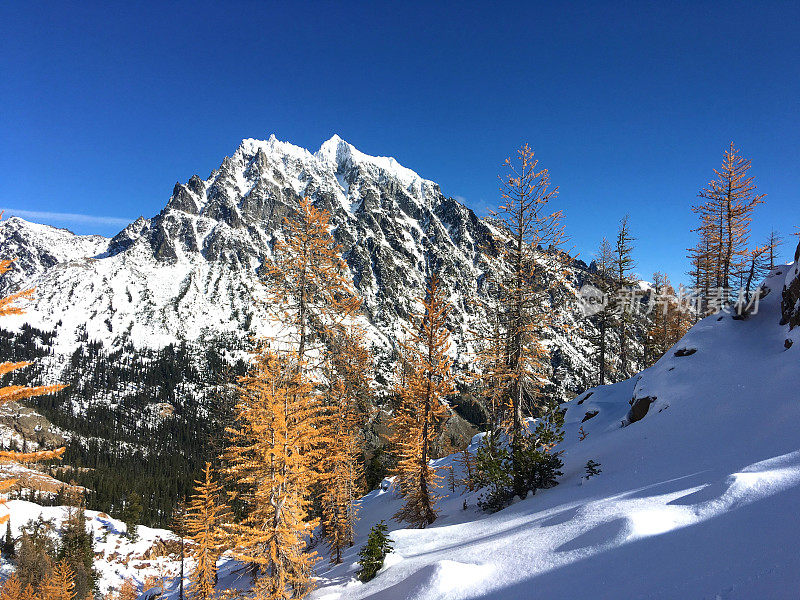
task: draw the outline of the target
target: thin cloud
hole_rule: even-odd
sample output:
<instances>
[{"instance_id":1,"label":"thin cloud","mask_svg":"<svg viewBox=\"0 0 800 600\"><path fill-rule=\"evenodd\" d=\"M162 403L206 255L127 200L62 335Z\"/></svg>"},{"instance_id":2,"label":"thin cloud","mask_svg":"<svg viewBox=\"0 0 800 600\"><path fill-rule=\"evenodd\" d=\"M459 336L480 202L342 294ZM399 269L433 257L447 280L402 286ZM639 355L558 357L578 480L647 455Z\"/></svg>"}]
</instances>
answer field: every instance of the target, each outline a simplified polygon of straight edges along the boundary
<instances>
[{"instance_id":1,"label":"thin cloud","mask_svg":"<svg viewBox=\"0 0 800 600\"><path fill-rule=\"evenodd\" d=\"M497 210L496 206L482 200L471 201L461 195L457 195L453 198L460 203L471 208L481 217L490 215L492 210Z\"/></svg>"},{"instance_id":2,"label":"thin cloud","mask_svg":"<svg viewBox=\"0 0 800 600\"><path fill-rule=\"evenodd\" d=\"M131 223L133 219L128 219L115 217L53 212L20 210L9 208L0 208L0 210L5 212L5 217L16 216L25 219L37 221L54 221L64 223L77 223L91 225L119 226L124 227Z\"/></svg>"}]
</instances>

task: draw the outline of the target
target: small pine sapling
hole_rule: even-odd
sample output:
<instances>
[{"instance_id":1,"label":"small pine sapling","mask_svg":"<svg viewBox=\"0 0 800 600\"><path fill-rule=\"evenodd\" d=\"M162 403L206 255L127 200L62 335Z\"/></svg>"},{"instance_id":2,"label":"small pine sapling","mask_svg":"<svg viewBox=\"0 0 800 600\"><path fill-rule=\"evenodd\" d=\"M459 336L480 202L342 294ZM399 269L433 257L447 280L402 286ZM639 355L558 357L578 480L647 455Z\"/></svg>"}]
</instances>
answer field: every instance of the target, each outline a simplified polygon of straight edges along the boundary
<instances>
[{"instance_id":1,"label":"small pine sapling","mask_svg":"<svg viewBox=\"0 0 800 600\"><path fill-rule=\"evenodd\" d=\"M477 468L476 458L469 450L467 447L462 452L457 455L455 459L456 464L460 467L463 475L463 478L458 482L466 491L471 492L475 490L475 480Z\"/></svg>"},{"instance_id":2,"label":"small pine sapling","mask_svg":"<svg viewBox=\"0 0 800 600\"><path fill-rule=\"evenodd\" d=\"M456 481L453 467L448 468L447 480L448 488L451 494L454 494L456 490Z\"/></svg>"},{"instance_id":3,"label":"small pine sapling","mask_svg":"<svg viewBox=\"0 0 800 600\"><path fill-rule=\"evenodd\" d=\"M369 581L375 577L377 573L383 566L385 557L393 548L392 543L394 542L387 536L387 524L382 520L371 528L366 544L359 553L361 569L358 574L358 578L364 582Z\"/></svg>"},{"instance_id":4,"label":"small pine sapling","mask_svg":"<svg viewBox=\"0 0 800 600\"><path fill-rule=\"evenodd\" d=\"M585 467L586 473L585 479L587 479L598 474L602 471L599 467L600 467L600 463L598 463L590 459L587 462Z\"/></svg>"},{"instance_id":5,"label":"small pine sapling","mask_svg":"<svg viewBox=\"0 0 800 600\"><path fill-rule=\"evenodd\" d=\"M2 557L8 560L15 558L16 554L14 541L12 533L10 520L6 522L6 532L4 540L2 546Z\"/></svg>"},{"instance_id":6,"label":"small pine sapling","mask_svg":"<svg viewBox=\"0 0 800 600\"><path fill-rule=\"evenodd\" d=\"M579 433L579 440L581 441L585 440L588 435L588 433L584 430L583 426L581 426L578 433Z\"/></svg>"},{"instance_id":7,"label":"small pine sapling","mask_svg":"<svg viewBox=\"0 0 800 600\"><path fill-rule=\"evenodd\" d=\"M483 439L476 456L476 468L475 487L484 490L477 503L482 510L489 512L496 512L504 508L513 495L512 480L509 466L510 458L510 451L500 443L500 432L489 432Z\"/></svg>"}]
</instances>

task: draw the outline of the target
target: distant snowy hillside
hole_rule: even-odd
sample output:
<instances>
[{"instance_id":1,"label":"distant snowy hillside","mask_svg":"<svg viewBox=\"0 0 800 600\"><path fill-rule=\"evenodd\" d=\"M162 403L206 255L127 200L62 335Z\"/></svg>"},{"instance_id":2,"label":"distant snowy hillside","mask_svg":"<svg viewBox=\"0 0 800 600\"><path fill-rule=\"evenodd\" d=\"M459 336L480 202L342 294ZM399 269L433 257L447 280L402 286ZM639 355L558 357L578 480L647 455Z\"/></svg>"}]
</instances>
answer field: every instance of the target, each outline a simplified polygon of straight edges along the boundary
<instances>
[{"instance_id":1,"label":"distant snowy hillside","mask_svg":"<svg viewBox=\"0 0 800 600\"><path fill-rule=\"evenodd\" d=\"M370 526L380 519L390 519L400 502L392 492L374 491L363 499L358 541L341 567L321 569L320 587L312 597L318 600L400 600L490 598L499 600L592 598L597 599L641 598L774 599L800 598L800 438L797 427L800 422L800 330L779 324L781 294L787 274L794 266L778 268L764 284L769 291L757 314L743 321L721 313L701 321L654 366L626 382L592 389L567 404L564 476L560 484L489 517L477 512L475 495L444 498L441 518L427 530L394 529L395 550L376 579L366 585L354 580L356 554ZM602 472L588 481L581 479L588 459L601 463ZM631 402L649 405L644 417L632 423ZM589 435L580 442L579 428Z\"/></svg>"},{"instance_id":2,"label":"distant snowy hillside","mask_svg":"<svg viewBox=\"0 0 800 600\"><path fill-rule=\"evenodd\" d=\"M72 263L80 264L107 251L110 239L98 235L78 236L67 230L28 222L17 217L12 217L0 223L2 234L0 249L3 258L11 258L15 260L14 268L0 279L0 292L3 296L12 291L16 291L35 280L47 270Z\"/></svg>"}]
</instances>

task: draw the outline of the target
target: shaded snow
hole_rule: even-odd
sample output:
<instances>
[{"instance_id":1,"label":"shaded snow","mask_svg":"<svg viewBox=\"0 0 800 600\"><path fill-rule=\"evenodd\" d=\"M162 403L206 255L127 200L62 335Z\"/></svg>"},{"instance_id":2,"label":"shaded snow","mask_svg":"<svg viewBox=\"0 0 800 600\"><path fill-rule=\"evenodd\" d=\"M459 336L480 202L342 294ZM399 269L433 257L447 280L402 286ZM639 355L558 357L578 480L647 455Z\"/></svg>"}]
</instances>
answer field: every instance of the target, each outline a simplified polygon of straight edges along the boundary
<instances>
[{"instance_id":1,"label":"shaded snow","mask_svg":"<svg viewBox=\"0 0 800 600\"><path fill-rule=\"evenodd\" d=\"M800 502L800 397L800 364L795 352L783 348L789 327L779 326L778 293L770 293L758 314L742 322L718 314L702 321L655 365L629 381L593 389L568 403L562 483L488 517L475 510L475 495L446 497L439 520L427 530L392 530L396 555L373 581L363 585L353 580L352 564L357 558L354 548L342 566L320 570L321 583L313 598L360 599L569 598L587 594L592 598L796 598L800 589L800 523L795 514ZM368 528L378 520L389 519L400 503L392 492L373 491L363 499L358 546L363 544ZM633 396L657 396L645 419L623 427ZM591 458L601 464L602 472L588 481L583 479L585 462ZM692 356L674 357L674 349L686 346L698 348ZM775 274L765 285L781 290L782 276ZM577 440L580 426L589 434L584 441ZM599 411L594 418L581 422L589 411ZM460 509L465 498L469 510Z\"/></svg>"}]
</instances>

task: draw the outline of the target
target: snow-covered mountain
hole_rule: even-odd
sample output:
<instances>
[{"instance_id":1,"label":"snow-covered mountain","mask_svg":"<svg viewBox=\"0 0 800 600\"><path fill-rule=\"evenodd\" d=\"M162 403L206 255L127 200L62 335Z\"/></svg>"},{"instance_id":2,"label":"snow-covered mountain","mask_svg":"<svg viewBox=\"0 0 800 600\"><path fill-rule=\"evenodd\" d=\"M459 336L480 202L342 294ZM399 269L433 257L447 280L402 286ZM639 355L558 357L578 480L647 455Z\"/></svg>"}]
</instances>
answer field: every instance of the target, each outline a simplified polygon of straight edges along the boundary
<instances>
[{"instance_id":1,"label":"snow-covered mountain","mask_svg":"<svg viewBox=\"0 0 800 600\"><path fill-rule=\"evenodd\" d=\"M226 334L243 340L268 328L263 304L253 300L263 296L257 269L269 255L273 238L304 195L331 212L334 237L343 249L356 286L362 295L372 341L386 358L422 290L427 271L435 270L449 289L457 365L468 362L469 332L474 329L483 279L492 258L482 251L493 246L492 225L455 200L444 195L437 184L398 164L394 159L365 155L335 135L315 153L271 137L265 141L246 139L206 180L194 175L186 184L177 183L164 209L152 219L140 218L111 239L94 236L74 236L67 231L31 224L14 217L0 224L0 257L16 257L19 265L12 277L0 282L0 294L35 285L37 297L22 319L43 331L57 330L56 348L70 352L81 339L97 340L116 348L130 341L134 346L156 348L182 340L197 341ZM553 335L557 386L565 398L585 387L590 369L585 350L587 333L576 327L571 335ZM574 280L566 286L569 297L587 271L583 262L574 261ZM565 318L576 319L568 307Z\"/></svg>"}]
</instances>

